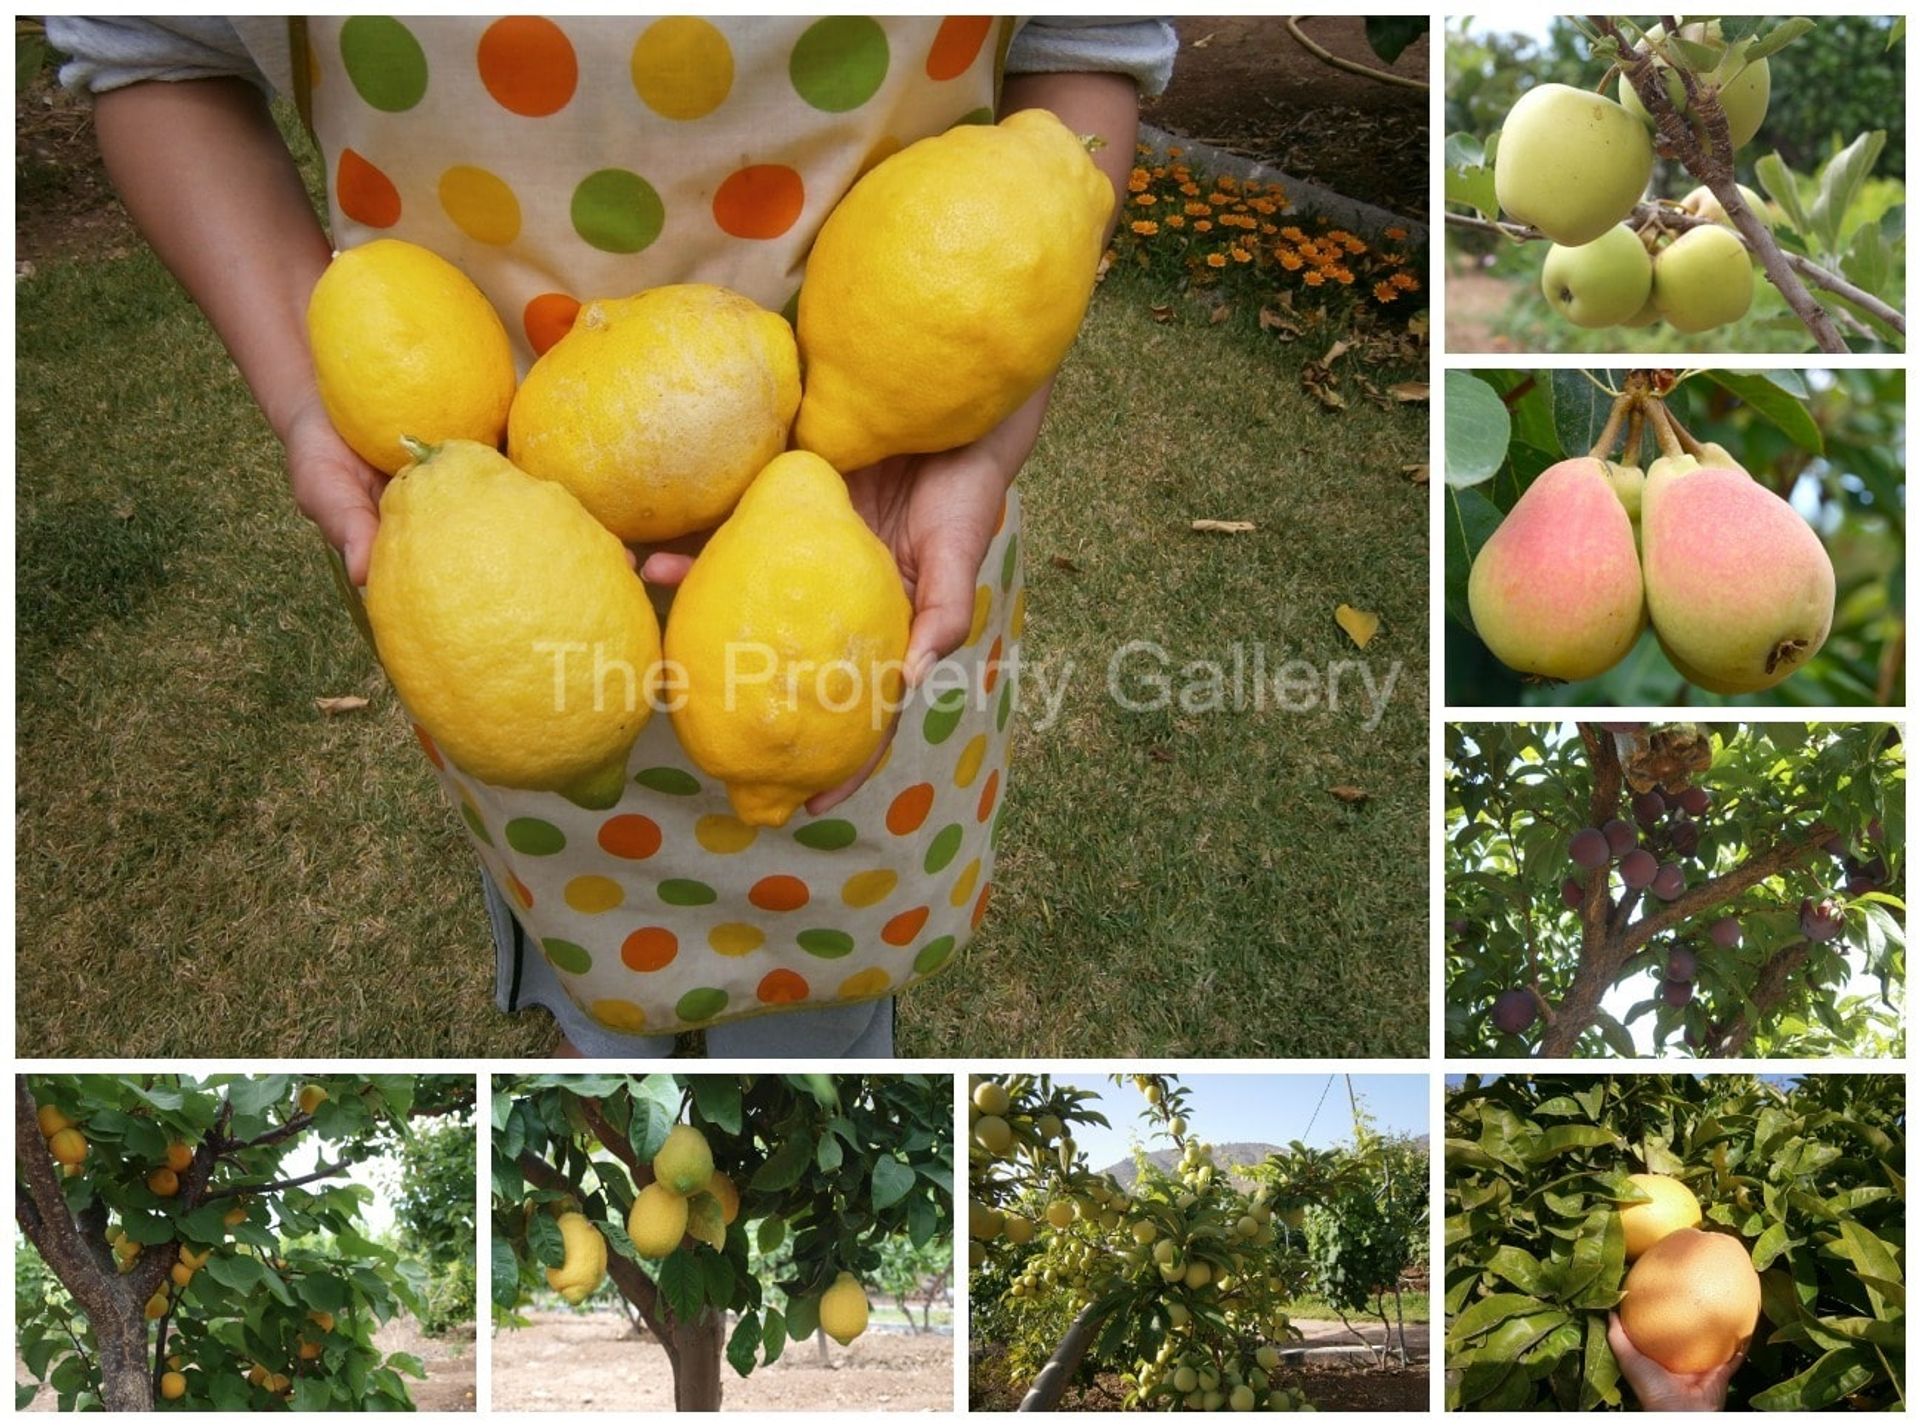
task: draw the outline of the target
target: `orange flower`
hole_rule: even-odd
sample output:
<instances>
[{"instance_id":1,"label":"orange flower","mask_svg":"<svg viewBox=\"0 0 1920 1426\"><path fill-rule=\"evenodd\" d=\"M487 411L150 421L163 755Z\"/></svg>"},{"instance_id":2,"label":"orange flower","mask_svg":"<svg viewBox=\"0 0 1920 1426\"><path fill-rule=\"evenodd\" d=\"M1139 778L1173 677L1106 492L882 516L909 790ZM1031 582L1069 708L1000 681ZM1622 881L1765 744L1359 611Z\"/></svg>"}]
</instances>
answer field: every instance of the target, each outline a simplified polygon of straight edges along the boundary
<instances>
[{"instance_id":1,"label":"orange flower","mask_svg":"<svg viewBox=\"0 0 1920 1426\"><path fill-rule=\"evenodd\" d=\"M1212 209L1205 203L1189 202L1183 205L1183 210L1186 215L1196 217L1211 217Z\"/></svg>"},{"instance_id":2,"label":"orange flower","mask_svg":"<svg viewBox=\"0 0 1920 1426\"><path fill-rule=\"evenodd\" d=\"M1207 255L1205 259L1207 266L1217 269L1224 268L1226 260L1222 254L1215 252Z\"/></svg>"},{"instance_id":3,"label":"orange flower","mask_svg":"<svg viewBox=\"0 0 1920 1426\"><path fill-rule=\"evenodd\" d=\"M1191 198L1197 198L1202 191L1200 187L1190 181L1182 181L1179 191L1185 196Z\"/></svg>"},{"instance_id":4,"label":"orange flower","mask_svg":"<svg viewBox=\"0 0 1920 1426\"><path fill-rule=\"evenodd\" d=\"M1137 167L1131 170L1128 181L1129 191L1136 193L1144 191L1149 183L1149 176L1146 170Z\"/></svg>"},{"instance_id":5,"label":"orange flower","mask_svg":"<svg viewBox=\"0 0 1920 1426\"><path fill-rule=\"evenodd\" d=\"M1216 186L1224 192L1234 193L1239 191L1237 181L1231 177L1223 177L1217 180Z\"/></svg>"},{"instance_id":6,"label":"orange flower","mask_svg":"<svg viewBox=\"0 0 1920 1426\"><path fill-rule=\"evenodd\" d=\"M1223 192L1213 192L1208 195L1207 201L1211 204L1217 206L1224 206L1233 201Z\"/></svg>"},{"instance_id":7,"label":"orange flower","mask_svg":"<svg viewBox=\"0 0 1920 1426\"><path fill-rule=\"evenodd\" d=\"M1140 237L1150 237L1158 234L1159 226L1153 221L1136 221L1130 224L1131 231Z\"/></svg>"},{"instance_id":8,"label":"orange flower","mask_svg":"<svg viewBox=\"0 0 1920 1426\"><path fill-rule=\"evenodd\" d=\"M1288 271L1299 271L1304 263L1298 253L1282 248L1275 248L1276 255L1282 267Z\"/></svg>"},{"instance_id":9,"label":"orange flower","mask_svg":"<svg viewBox=\"0 0 1920 1426\"><path fill-rule=\"evenodd\" d=\"M1393 301L1399 294L1389 282L1381 281L1374 284L1372 289L1373 295L1378 302L1385 303Z\"/></svg>"},{"instance_id":10,"label":"orange flower","mask_svg":"<svg viewBox=\"0 0 1920 1426\"><path fill-rule=\"evenodd\" d=\"M1408 230L1400 227L1389 227L1383 230L1385 236L1389 239L1396 241L1404 241L1408 235Z\"/></svg>"},{"instance_id":11,"label":"orange flower","mask_svg":"<svg viewBox=\"0 0 1920 1426\"><path fill-rule=\"evenodd\" d=\"M1154 206L1158 201L1158 197L1150 193L1140 193L1134 197L1133 202L1139 206Z\"/></svg>"},{"instance_id":12,"label":"orange flower","mask_svg":"<svg viewBox=\"0 0 1920 1426\"><path fill-rule=\"evenodd\" d=\"M1263 236L1274 236L1278 231L1275 225L1263 222L1259 225L1259 229Z\"/></svg>"},{"instance_id":13,"label":"orange flower","mask_svg":"<svg viewBox=\"0 0 1920 1426\"><path fill-rule=\"evenodd\" d=\"M1304 233L1297 227L1290 225L1282 228L1281 235L1296 243L1306 241Z\"/></svg>"},{"instance_id":14,"label":"orange flower","mask_svg":"<svg viewBox=\"0 0 1920 1426\"><path fill-rule=\"evenodd\" d=\"M1330 269L1330 275L1343 286L1351 285L1354 280L1354 274L1348 269L1342 266Z\"/></svg>"},{"instance_id":15,"label":"orange flower","mask_svg":"<svg viewBox=\"0 0 1920 1426\"><path fill-rule=\"evenodd\" d=\"M1419 289L1420 283L1412 274L1405 271L1397 271L1387 281L1394 287L1402 291L1411 292Z\"/></svg>"},{"instance_id":16,"label":"orange flower","mask_svg":"<svg viewBox=\"0 0 1920 1426\"><path fill-rule=\"evenodd\" d=\"M1242 247L1235 245L1230 250L1230 254L1234 262L1244 264L1252 261L1252 255Z\"/></svg>"},{"instance_id":17,"label":"orange flower","mask_svg":"<svg viewBox=\"0 0 1920 1426\"><path fill-rule=\"evenodd\" d=\"M1205 219L1199 219L1194 223L1193 228L1194 232L1199 233L1203 233L1210 232L1214 225L1209 221Z\"/></svg>"},{"instance_id":18,"label":"orange flower","mask_svg":"<svg viewBox=\"0 0 1920 1426\"><path fill-rule=\"evenodd\" d=\"M1318 271L1309 271L1303 274L1303 280L1306 285L1316 287L1322 285L1325 277Z\"/></svg>"},{"instance_id":19,"label":"orange flower","mask_svg":"<svg viewBox=\"0 0 1920 1426\"><path fill-rule=\"evenodd\" d=\"M1171 229L1179 229L1184 228L1186 222L1185 218L1179 215L1170 215L1165 221L1165 226Z\"/></svg>"},{"instance_id":20,"label":"orange flower","mask_svg":"<svg viewBox=\"0 0 1920 1426\"><path fill-rule=\"evenodd\" d=\"M1349 255L1359 255L1367 251L1366 243L1350 235L1343 240L1342 245Z\"/></svg>"}]
</instances>

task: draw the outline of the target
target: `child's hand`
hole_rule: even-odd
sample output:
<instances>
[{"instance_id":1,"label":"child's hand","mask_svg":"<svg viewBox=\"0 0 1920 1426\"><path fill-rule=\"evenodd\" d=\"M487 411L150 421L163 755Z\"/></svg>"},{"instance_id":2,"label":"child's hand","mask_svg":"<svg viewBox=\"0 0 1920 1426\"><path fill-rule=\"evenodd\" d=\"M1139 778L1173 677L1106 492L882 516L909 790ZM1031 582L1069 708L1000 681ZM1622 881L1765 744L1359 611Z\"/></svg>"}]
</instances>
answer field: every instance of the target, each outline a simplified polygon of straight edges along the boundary
<instances>
[{"instance_id":1,"label":"child's hand","mask_svg":"<svg viewBox=\"0 0 1920 1426\"><path fill-rule=\"evenodd\" d=\"M337 434L317 394L297 411L287 426L284 447L292 492L299 510L318 527L327 541L341 553L354 586L366 583L372 543L379 524L378 500L388 478L357 456Z\"/></svg>"},{"instance_id":2,"label":"child's hand","mask_svg":"<svg viewBox=\"0 0 1920 1426\"><path fill-rule=\"evenodd\" d=\"M1745 1359L1746 1351L1744 1344L1729 1361L1710 1371L1695 1373L1675 1373L1638 1351L1627 1336L1616 1313L1610 1313L1608 1340L1622 1373L1630 1384L1643 1411L1715 1411L1723 1409L1729 1380Z\"/></svg>"}]
</instances>

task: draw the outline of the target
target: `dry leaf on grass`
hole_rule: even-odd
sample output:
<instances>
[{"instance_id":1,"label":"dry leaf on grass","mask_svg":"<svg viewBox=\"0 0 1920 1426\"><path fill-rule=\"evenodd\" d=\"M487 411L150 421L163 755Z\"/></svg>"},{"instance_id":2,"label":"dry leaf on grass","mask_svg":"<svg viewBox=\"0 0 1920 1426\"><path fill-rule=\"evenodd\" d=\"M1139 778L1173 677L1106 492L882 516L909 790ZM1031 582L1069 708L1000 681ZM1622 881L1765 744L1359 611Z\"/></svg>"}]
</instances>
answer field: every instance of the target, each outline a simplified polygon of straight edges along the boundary
<instances>
[{"instance_id":1,"label":"dry leaf on grass","mask_svg":"<svg viewBox=\"0 0 1920 1426\"><path fill-rule=\"evenodd\" d=\"M1377 633L1382 622L1377 614L1359 610L1343 603L1337 606L1334 616L1338 624L1348 635L1358 648L1365 649Z\"/></svg>"},{"instance_id":2,"label":"dry leaf on grass","mask_svg":"<svg viewBox=\"0 0 1920 1426\"><path fill-rule=\"evenodd\" d=\"M1174 309L1171 304L1152 304L1149 309L1153 320L1157 323L1165 324L1172 322L1174 315Z\"/></svg>"},{"instance_id":3,"label":"dry leaf on grass","mask_svg":"<svg viewBox=\"0 0 1920 1426\"><path fill-rule=\"evenodd\" d=\"M1425 463L1402 465L1402 472L1414 485L1423 486L1429 484L1429 465Z\"/></svg>"},{"instance_id":4,"label":"dry leaf on grass","mask_svg":"<svg viewBox=\"0 0 1920 1426\"><path fill-rule=\"evenodd\" d=\"M1175 759L1175 754L1171 749L1163 745L1155 745L1148 748L1148 756L1154 763L1167 764L1172 763Z\"/></svg>"},{"instance_id":5,"label":"dry leaf on grass","mask_svg":"<svg viewBox=\"0 0 1920 1426\"><path fill-rule=\"evenodd\" d=\"M358 711L367 707L370 700L357 696L340 696L315 698L316 707L324 715L329 716Z\"/></svg>"},{"instance_id":6,"label":"dry leaf on grass","mask_svg":"<svg viewBox=\"0 0 1920 1426\"><path fill-rule=\"evenodd\" d=\"M1050 557L1050 566L1063 572L1071 574L1079 572L1079 567L1071 558L1060 555L1054 555Z\"/></svg>"},{"instance_id":7,"label":"dry leaf on grass","mask_svg":"<svg viewBox=\"0 0 1920 1426\"><path fill-rule=\"evenodd\" d=\"M1405 403L1415 403L1424 402L1430 399L1430 383L1410 381L1396 384L1388 389L1391 395L1398 401Z\"/></svg>"},{"instance_id":8,"label":"dry leaf on grass","mask_svg":"<svg viewBox=\"0 0 1920 1426\"><path fill-rule=\"evenodd\" d=\"M1232 312L1231 306L1227 304L1221 304L1214 307L1210 314L1210 324L1217 325L1225 322L1230 319Z\"/></svg>"},{"instance_id":9,"label":"dry leaf on grass","mask_svg":"<svg viewBox=\"0 0 1920 1426\"><path fill-rule=\"evenodd\" d=\"M1205 519L1193 519L1190 526L1193 531L1234 534L1250 532L1256 529L1254 522L1248 521Z\"/></svg>"},{"instance_id":10,"label":"dry leaf on grass","mask_svg":"<svg viewBox=\"0 0 1920 1426\"><path fill-rule=\"evenodd\" d=\"M1359 788L1349 785L1337 785L1328 789L1330 794L1337 799L1349 805L1363 803L1369 799L1370 794Z\"/></svg>"}]
</instances>

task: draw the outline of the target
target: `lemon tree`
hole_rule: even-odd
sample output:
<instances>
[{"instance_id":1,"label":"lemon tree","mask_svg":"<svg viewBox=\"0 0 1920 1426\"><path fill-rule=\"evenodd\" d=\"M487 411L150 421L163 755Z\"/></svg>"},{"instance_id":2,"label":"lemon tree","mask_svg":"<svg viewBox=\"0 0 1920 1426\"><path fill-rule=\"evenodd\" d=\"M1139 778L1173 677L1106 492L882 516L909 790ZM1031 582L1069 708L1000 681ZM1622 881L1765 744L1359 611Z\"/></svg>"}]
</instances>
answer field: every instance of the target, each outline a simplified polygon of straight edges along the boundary
<instances>
[{"instance_id":1,"label":"lemon tree","mask_svg":"<svg viewBox=\"0 0 1920 1426\"><path fill-rule=\"evenodd\" d=\"M1667 1199L1667 1239L1642 1248L1638 1264L1657 1259L1666 1241L1687 1237L1750 1263L1759 1278L1760 1314L1746 1358L1732 1379L1726 1406L1766 1410L1897 1409L1904 1405L1905 1089L1897 1076L1832 1074L1781 1084L1745 1075L1467 1076L1447 1099L1446 1214L1447 1406L1475 1410L1620 1409L1632 1403L1607 1338L1608 1314L1621 1304L1628 1271L1629 1212ZM1650 1193L1634 1174L1663 1176L1681 1183L1699 1207L1701 1222L1671 1207L1671 1190ZM1694 1347L1691 1304L1663 1311L1651 1315L1679 1336L1677 1361Z\"/></svg>"},{"instance_id":2,"label":"lemon tree","mask_svg":"<svg viewBox=\"0 0 1920 1426\"><path fill-rule=\"evenodd\" d=\"M866 1331L870 1309L868 1292L894 1239L928 1251L952 1238L952 1084L939 1075L503 1075L495 1079L492 1131L492 1289L497 1322L511 1329L541 1286L578 1305L610 1291L644 1322L669 1356L679 1410L719 1409L722 1359L741 1377L778 1360L789 1344L821 1332L845 1345Z\"/></svg>"},{"instance_id":3,"label":"lemon tree","mask_svg":"<svg viewBox=\"0 0 1920 1426\"><path fill-rule=\"evenodd\" d=\"M402 1310L421 1316L419 1268L366 1237L359 1225L372 1190L339 1181L349 1167L411 1137L414 1119L459 1116L473 1107L471 1078L405 1076L151 1075L16 1076L16 1223L45 1270L32 1291L18 1293L17 1352L33 1382L16 1390L21 1405L49 1386L60 1410L406 1410L412 1407L404 1377L425 1375L418 1359L374 1346L376 1328ZM297 1148L318 1142L318 1168L294 1173L283 1167Z\"/></svg>"},{"instance_id":4,"label":"lemon tree","mask_svg":"<svg viewBox=\"0 0 1920 1426\"><path fill-rule=\"evenodd\" d=\"M1170 1170L1141 1153L1132 1187L1090 1169L1072 1134L1075 1126L1108 1122L1087 1104L1095 1096L1039 1076L977 1080L972 1087L969 1193L970 1277L976 1339L1003 1343L1011 1378L1034 1383L1027 1400L1036 1410L1056 1407L1067 1383L1083 1370L1116 1372L1125 1383L1128 1407L1140 1409L1310 1410L1304 1394L1280 1370L1280 1346L1298 1337L1283 1308L1307 1281L1299 1226L1313 1197L1276 1168L1267 1183L1245 1187L1215 1162L1188 1122L1189 1092L1163 1075L1130 1076L1144 1098L1149 1138L1172 1144L1176 1157Z\"/></svg>"}]
</instances>

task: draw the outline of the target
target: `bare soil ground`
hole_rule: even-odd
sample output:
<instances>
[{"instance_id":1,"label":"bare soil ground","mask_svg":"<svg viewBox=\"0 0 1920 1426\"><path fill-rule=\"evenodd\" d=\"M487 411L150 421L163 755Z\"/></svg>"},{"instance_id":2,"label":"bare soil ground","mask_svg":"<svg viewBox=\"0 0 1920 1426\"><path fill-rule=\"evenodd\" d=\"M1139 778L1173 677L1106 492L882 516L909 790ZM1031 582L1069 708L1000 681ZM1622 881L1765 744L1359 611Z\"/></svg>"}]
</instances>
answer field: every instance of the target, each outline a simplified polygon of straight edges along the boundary
<instances>
[{"instance_id":1,"label":"bare soil ground","mask_svg":"<svg viewBox=\"0 0 1920 1426\"><path fill-rule=\"evenodd\" d=\"M1175 22L1182 43L1167 93L1145 104L1143 117L1152 124L1229 151L1277 165L1285 172L1408 217L1424 220L1428 201L1428 101L1426 91L1382 82L1329 66L1299 45L1280 16L1186 17ZM1425 38L1408 47L1391 66L1384 65L1366 42L1362 17L1302 17L1301 28L1314 42L1339 57L1408 78L1428 80L1430 48Z\"/></svg>"},{"instance_id":2,"label":"bare soil ground","mask_svg":"<svg viewBox=\"0 0 1920 1426\"><path fill-rule=\"evenodd\" d=\"M620 1313L532 1313L530 1326L495 1333L492 1344L491 1405L495 1411L673 1411L672 1377L664 1351L649 1337L634 1332ZM823 1364L817 1340L789 1345L781 1360L742 1379L722 1366L723 1409L730 1411L827 1411L832 1410L946 1412L953 1410L953 1340L951 1336L870 1330L846 1349L830 1344Z\"/></svg>"}]
</instances>

